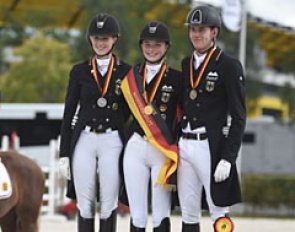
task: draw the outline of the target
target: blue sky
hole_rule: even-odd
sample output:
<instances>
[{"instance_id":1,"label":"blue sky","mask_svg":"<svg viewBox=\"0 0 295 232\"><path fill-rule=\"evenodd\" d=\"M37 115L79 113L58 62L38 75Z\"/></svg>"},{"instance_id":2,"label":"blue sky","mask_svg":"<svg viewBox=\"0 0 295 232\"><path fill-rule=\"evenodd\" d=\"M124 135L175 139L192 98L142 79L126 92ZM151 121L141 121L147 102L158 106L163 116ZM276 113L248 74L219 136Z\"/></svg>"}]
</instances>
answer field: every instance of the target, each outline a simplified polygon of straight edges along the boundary
<instances>
[{"instance_id":1,"label":"blue sky","mask_svg":"<svg viewBox=\"0 0 295 232\"><path fill-rule=\"evenodd\" d=\"M247 4L248 12L252 14L254 16L259 17L268 21L270 21L275 22L284 26L295 28L295 0L244 0ZM222 2L222 0L201 0L195 2L206 2L212 4L212 5L221 6Z\"/></svg>"}]
</instances>

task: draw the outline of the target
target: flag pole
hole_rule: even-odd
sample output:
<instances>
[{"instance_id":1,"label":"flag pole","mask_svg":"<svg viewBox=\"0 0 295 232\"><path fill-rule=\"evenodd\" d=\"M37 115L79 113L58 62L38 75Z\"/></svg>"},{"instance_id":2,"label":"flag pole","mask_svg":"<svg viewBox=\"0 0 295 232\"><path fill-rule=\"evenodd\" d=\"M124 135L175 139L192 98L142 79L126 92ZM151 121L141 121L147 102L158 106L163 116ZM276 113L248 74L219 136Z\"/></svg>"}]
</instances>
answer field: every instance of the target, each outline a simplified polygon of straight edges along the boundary
<instances>
[{"instance_id":1,"label":"flag pole","mask_svg":"<svg viewBox=\"0 0 295 232\"><path fill-rule=\"evenodd\" d=\"M241 24L240 35L239 54L239 59L242 65L244 73L244 76L246 76L246 49L247 21L247 0L241 0L241 6L242 10L241 15ZM238 157L236 161L239 176L241 179L242 160L242 152L243 144L242 144L239 150Z\"/></svg>"},{"instance_id":2,"label":"flag pole","mask_svg":"<svg viewBox=\"0 0 295 232\"><path fill-rule=\"evenodd\" d=\"M241 0L242 8L241 28L240 32L240 36L239 53L239 59L246 73L245 65L246 67L246 46L247 28L247 0Z\"/></svg>"}]
</instances>

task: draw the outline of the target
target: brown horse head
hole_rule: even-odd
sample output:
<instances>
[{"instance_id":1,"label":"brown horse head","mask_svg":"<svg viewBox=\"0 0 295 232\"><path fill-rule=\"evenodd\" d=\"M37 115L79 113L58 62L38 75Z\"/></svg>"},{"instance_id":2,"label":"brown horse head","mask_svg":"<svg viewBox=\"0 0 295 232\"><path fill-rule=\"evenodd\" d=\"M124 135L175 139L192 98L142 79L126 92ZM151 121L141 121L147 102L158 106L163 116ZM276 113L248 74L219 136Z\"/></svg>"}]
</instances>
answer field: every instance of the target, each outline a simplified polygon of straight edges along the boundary
<instances>
[{"instance_id":1,"label":"brown horse head","mask_svg":"<svg viewBox=\"0 0 295 232\"><path fill-rule=\"evenodd\" d=\"M38 221L44 190L44 178L42 170L34 161L27 157L12 151L0 152L1 161L6 168L10 177L12 186L12 195L5 199L0 199L0 225L3 232L38 232Z\"/></svg>"}]
</instances>

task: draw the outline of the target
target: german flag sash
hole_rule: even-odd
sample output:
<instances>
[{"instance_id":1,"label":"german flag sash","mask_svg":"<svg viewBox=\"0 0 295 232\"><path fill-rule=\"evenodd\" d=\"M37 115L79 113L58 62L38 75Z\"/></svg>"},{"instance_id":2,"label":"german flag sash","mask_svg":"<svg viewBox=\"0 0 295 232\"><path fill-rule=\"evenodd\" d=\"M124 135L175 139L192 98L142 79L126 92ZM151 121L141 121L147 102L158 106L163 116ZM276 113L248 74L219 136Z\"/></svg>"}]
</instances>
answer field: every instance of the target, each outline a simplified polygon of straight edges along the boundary
<instances>
[{"instance_id":1,"label":"german flag sash","mask_svg":"<svg viewBox=\"0 0 295 232\"><path fill-rule=\"evenodd\" d=\"M170 189L176 188L170 182L170 177L176 170L178 162L178 148L172 138L171 133L166 123L161 116L157 109L151 104L147 104L144 98L144 92L142 78L136 69L131 69L127 75L122 82L121 88L124 96L134 116L144 131L148 141L152 144L158 149L166 156L166 160L159 173L157 183L163 185ZM152 113L148 113L144 110L148 107L152 107Z\"/></svg>"}]
</instances>

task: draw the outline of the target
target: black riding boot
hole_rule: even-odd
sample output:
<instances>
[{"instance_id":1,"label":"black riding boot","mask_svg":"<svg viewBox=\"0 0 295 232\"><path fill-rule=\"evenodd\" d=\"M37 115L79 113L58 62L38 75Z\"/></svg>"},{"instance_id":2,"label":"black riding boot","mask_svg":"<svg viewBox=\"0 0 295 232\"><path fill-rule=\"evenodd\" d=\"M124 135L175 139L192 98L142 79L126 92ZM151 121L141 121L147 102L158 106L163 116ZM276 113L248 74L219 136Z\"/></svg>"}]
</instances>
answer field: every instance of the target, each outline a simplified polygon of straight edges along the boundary
<instances>
[{"instance_id":1,"label":"black riding boot","mask_svg":"<svg viewBox=\"0 0 295 232\"><path fill-rule=\"evenodd\" d=\"M94 232L94 218L89 219L85 218L83 218L80 214L79 212L78 221L78 232Z\"/></svg>"},{"instance_id":2,"label":"black riding boot","mask_svg":"<svg viewBox=\"0 0 295 232\"><path fill-rule=\"evenodd\" d=\"M100 227L99 232L116 232L117 222L117 215L116 210L114 210L109 218L105 219L100 219Z\"/></svg>"},{"instance_id":3,"label":"black riding boot","mask_svg":"<svg viewBox=\"0 0 295 232\"><path fill-rule=\"evenodd\" d=\"M134 226L131 220L130 222L130 232L145 232L145 228L139 228Z\"/></svg>"},{"instance_id":4,"label":"black riding boot","mask_svg":"<svg viewBox=\"0 0 295 232\"><path fill-rule=\"evenodd\" d=\"M200 232L200 227L199 223L189 224L182 222L182 232Z\"/></svg>"},{"instance_id":5,"label":"black riding boot","mask_svg":"<svg viewBox=\"0 0 295 232\"><path fill-rule=\"evenodd\" d=\"M157 227L152 230L155 232L170 232L171 229L170 220L167 216L167 218L164 218L161 223L160 226Z\"/></svg>"}]
</instances>

